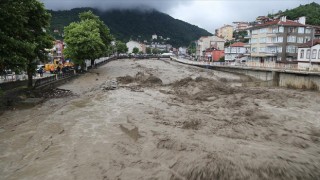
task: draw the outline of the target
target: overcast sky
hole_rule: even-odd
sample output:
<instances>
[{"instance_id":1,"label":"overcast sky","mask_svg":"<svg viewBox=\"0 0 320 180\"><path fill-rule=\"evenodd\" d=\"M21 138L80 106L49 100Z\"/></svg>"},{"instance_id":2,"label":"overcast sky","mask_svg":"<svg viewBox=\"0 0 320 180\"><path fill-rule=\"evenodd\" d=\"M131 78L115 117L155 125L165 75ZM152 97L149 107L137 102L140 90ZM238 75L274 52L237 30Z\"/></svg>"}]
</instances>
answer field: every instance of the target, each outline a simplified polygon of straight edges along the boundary
<instances>
[{"instance_id":1,"label":"overcast sky","mask_svg":"<svg viewBox=\"0 0 320 180\"><path fill-rule=\"evenodd\" d=\"M153 8L168 14L177 19L185 21L203 28L212 33L213 33L215 29L226 24L232 24L233 21L251 21L260 15L266 15L270 13L293 8L303 4L314 2L320 3L320 0L39 0L45 3L46 8L55 10L68 9L79 7L96 7L104 10L118 8L122 9L135 8Z\"/></svg>"}]
</instances>

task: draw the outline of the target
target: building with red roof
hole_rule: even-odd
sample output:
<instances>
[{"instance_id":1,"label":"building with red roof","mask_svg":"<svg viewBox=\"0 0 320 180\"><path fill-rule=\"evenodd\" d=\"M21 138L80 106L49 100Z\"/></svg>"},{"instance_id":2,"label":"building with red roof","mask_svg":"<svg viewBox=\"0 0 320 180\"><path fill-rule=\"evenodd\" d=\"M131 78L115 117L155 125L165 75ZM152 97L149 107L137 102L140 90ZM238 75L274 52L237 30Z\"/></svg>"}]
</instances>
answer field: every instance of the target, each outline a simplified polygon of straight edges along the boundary
<instances>
[{"instance_id":1,"label":"building with red roof","mask_svg":"<svg viewBox=\"0 0 320 180\"><path fill-rule=\"evenodd\" d=\"M279 19L275 20L268 20L261 24L258 24L248 29L248 36L250 40L249 43L250 51L246 54L251 61L265 62L266 61L275 61L280 62L297 61L298 47L301 45L314 38L314 28L311 26L305 24L307 18L303 17L300 17L299 20L293 21L294 20L289 20L284 16Z\"/></svg>"},{"instance_id":2,"label":"building with red roof","mask_svg":"<svg viewBox=\"0 0 320 180\"><path fill-rule=\"evenodd\" d=\"M230 45L230 46L225 48L225 61L232 62L240 61L239 62L246 60L246 57L243 55L250 50L246 48L248 47L245 47L246 44L242 42L237 42Z\"/></svg>"}]
</instances>

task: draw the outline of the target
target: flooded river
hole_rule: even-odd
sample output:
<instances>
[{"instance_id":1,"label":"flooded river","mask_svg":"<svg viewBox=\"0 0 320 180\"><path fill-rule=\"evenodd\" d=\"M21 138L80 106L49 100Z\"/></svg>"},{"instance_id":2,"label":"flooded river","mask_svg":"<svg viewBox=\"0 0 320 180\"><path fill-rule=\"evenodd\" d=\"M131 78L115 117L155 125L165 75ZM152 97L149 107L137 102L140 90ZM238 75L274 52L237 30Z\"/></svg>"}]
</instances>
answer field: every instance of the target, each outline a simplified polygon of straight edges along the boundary
<instances>
[{"instance_id":1,"label":"flooded river","mask_svg":"<svg viewBox=\"0 0 320 180\"><path fill-rule=\"evenodd\" d=\"M0 179L12 180L17 179L129 179L296 179L318 179L320 175L320 96L318 92L294 90L272 87L245 87L241 85L255 80L247 77L180 64L169 60L117 60L95 69L58 88L74 92L69 96L49 99L43 103L28 109L8 111L0 116Z\"/></svg>"}]
</instances>

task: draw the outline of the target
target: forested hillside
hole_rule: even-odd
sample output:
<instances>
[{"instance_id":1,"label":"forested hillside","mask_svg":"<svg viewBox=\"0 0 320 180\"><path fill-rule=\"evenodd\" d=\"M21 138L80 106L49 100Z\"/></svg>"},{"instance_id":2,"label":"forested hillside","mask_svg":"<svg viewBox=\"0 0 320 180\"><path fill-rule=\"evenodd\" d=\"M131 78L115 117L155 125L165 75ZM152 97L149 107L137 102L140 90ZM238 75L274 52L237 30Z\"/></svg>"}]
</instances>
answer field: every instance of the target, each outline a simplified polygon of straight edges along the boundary
<instances>
[{"instance_id":1,"label":"forested hillside","mask_svg":"<svg viewBox=\"0 0 320 180\"><path fill-rule=\"evenodd\" d=\"M175 19L168 15L154 10L147 11L129 10L122 10L98 11L97 9L87 8L77 8L72 10L64 11L49 11L52 15L51 28L52 32L55 30L59 30L61 36L63 31L63 27L67 25L71 22L79 20L78 15L81 12L89 10L93 11L97 15L98 15L103 22L110 28L112 34L118 39L126 42L130 39L143 41L144 40L150 41L152 34L156 34L165 38L171 38L166 42L176 46L188 46L190 42L196 40L201 36L207 36L212 34L205 30L198 27L182 21ZM54 33L55 37L59 38L59 33Z\"/></svg>"},{"instance_id":2,"label":"forested hillside","mask_svg":"<svg viewBox=\"0 0 320 180\"><path fill-rule=\"evenodd\" d=\"M287 16L287 18L293 20L298 18L302 16L306 16L306 23L310 25L320 25L320 5L317 3L314 2L309 4L304 5L300 5L299 7L292 9L288 10L288 9L284 11L285 12L280 11L277 13L272 15L268 15L271 17L276 16Z\"/></svg>"}]
</instances>

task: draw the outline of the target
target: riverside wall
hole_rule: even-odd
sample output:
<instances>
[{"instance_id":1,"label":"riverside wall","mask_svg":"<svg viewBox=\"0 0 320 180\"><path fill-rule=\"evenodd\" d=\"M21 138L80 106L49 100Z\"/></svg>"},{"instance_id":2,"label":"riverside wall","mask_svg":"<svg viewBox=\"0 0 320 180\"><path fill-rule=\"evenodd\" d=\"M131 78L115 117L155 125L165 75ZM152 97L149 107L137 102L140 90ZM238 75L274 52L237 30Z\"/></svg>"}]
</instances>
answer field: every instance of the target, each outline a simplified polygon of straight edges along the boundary
<instances>
[{"instance_id":1,"label":"riverside wall","mask_svg":"<svg viewBox=\"0 0 320 180\"><path fill-rule=\"evenodd\" d=\"M263 81L272 81L272 85L275 86L291 88L300 89L306 89L320 91L320 73L318 72L299 71L291 70L277 69L267 68L245 67L241 66L221 65L215 65L214 63L200 62L188 60L180 59L171 56L171 60L173 60L182 63L196 66L205 68L209 68L214 70L246 75Z\"/></svg>"}]
</instances>

